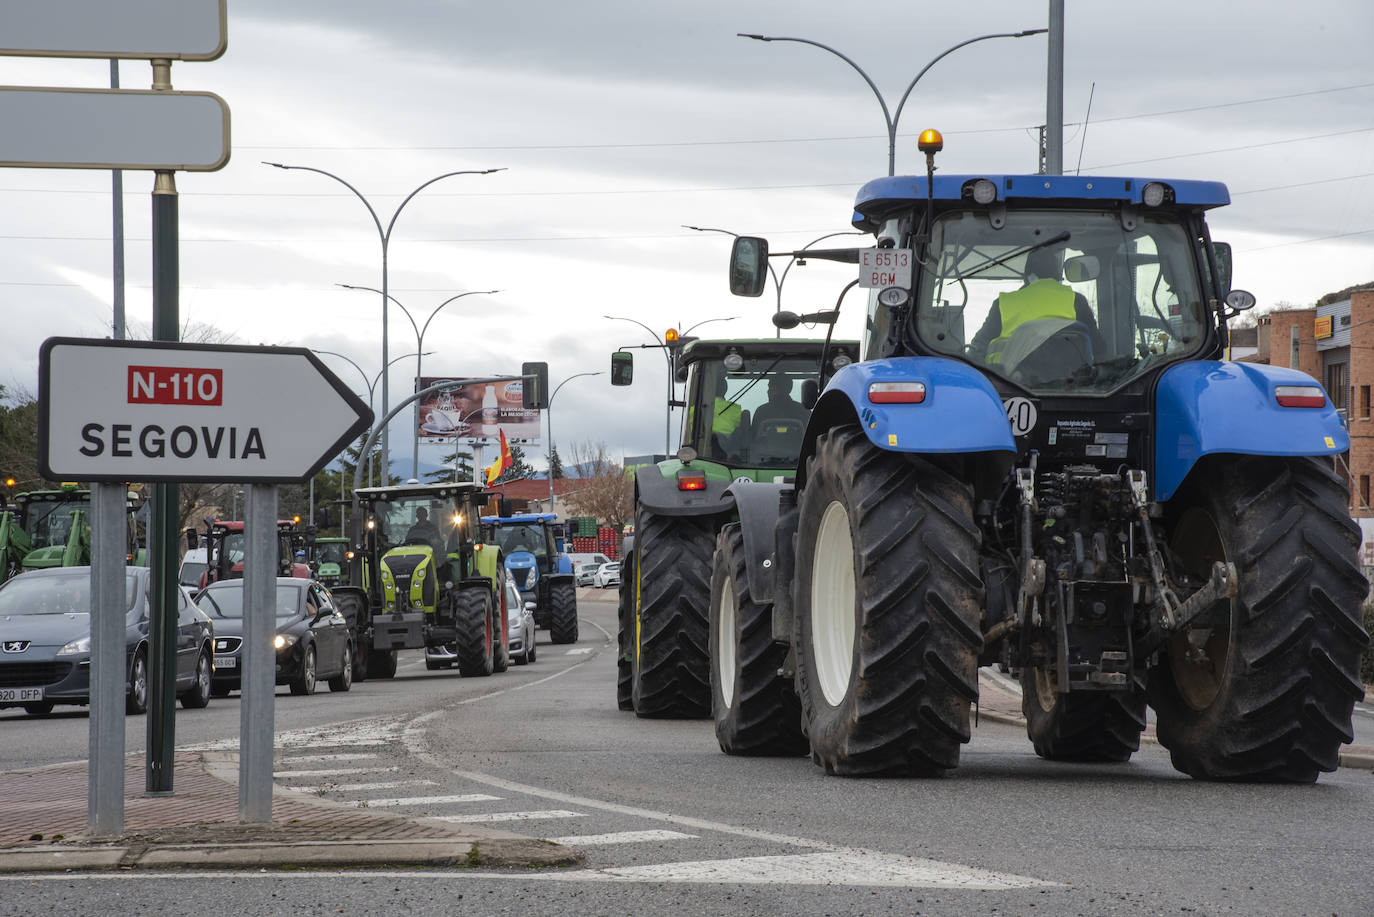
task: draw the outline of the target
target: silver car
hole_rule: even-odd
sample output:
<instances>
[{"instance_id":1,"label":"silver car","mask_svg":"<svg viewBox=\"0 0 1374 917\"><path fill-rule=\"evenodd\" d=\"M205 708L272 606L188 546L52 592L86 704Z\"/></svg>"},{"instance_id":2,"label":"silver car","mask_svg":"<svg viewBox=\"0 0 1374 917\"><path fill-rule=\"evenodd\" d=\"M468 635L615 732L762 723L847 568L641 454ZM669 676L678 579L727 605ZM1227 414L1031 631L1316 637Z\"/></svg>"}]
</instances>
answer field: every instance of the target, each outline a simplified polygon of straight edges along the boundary
<instances>
[{"instance_id":1,"label":"silver car","mask_svg":"<svg viewBox=\"0 0 1374 917\"><path fill-rule=\"evenodd\" d=\"M522 598L513 578L507 576L506 583L508 610L508 640L510 657L518 666L536 661L536 626L533 614L533 601L527 605Z\"/></svg>"}]
</instances>

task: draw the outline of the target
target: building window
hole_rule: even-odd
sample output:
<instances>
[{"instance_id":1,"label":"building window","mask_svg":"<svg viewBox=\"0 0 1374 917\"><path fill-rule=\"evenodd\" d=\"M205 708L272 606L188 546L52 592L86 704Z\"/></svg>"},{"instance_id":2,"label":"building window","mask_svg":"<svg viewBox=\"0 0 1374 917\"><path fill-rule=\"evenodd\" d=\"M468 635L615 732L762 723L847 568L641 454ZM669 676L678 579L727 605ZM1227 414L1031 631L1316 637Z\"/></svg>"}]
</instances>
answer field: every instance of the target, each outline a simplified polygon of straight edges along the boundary
<instances>
[{"instance_id":1,"label":"building window","mask_svg":"<svg viewBox=\"0 0 1374 917\"><path fill-rule=\"evenodd\" d=\"M1362 473L1359 477L1360 509L1370 509L1370 476Z\"/></svg>"},{"instance_id":2,"label":"building window","mask_svg":"<svg viewBox=\"0 0 1374 917\"><path fill-rule=\"evenodd\" d=\"M1338 410L1346 410L1348 403L1347 399L1349 388L1346 362L1328 364L1326 368L1326 388L1334 407Z\"/></svg>"},{"instance_id":3,"label":"building window","mask_svg":"<svg viewBox=\"0 0 1374 917\"><path fill-rule=\"evenodd\" d=\"M1371 415L1371 389L1369 385L1363 385L1359 387L1359 416L1365 419L1369 419Z\"/></svg>"}]
</instances>

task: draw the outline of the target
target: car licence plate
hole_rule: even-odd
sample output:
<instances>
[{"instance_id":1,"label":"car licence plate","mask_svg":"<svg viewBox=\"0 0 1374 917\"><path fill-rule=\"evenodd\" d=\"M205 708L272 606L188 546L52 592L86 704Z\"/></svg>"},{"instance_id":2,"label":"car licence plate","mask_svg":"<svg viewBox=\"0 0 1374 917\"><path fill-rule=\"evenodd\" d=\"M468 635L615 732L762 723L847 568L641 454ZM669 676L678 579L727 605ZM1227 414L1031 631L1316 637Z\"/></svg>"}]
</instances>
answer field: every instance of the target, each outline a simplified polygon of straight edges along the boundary
<instances>
[{"instance_id":1,"label":"car licence plate","mask_svg":"<svg viewBox=\"0 0 1374 917\"><path fill-rule=\"evenodd\" d=\"M25 687L21 688L0 688L0 703L25 703L42 701L44 697L44 689L40 687Z\"/></svg>"},{"instance_id":2,"label":"car licence plate","mask_svg":"<svg viewBox=\"0 0 1374 917\"><path fill-rule=\"evenodd\" d=\"M216 655L214 658L214 667L218 669L232 669L237 667L237 657L233 656L226 656Z\"/></svg>"}]
</instances>

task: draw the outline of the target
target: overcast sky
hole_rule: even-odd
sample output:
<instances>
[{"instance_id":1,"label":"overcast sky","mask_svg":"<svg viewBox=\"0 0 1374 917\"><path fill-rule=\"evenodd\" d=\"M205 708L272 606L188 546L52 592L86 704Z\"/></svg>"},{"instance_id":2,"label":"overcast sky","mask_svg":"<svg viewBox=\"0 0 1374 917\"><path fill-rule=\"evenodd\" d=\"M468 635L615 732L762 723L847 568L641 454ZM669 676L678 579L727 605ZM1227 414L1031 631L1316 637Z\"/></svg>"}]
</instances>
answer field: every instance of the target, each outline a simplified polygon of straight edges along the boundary
<instances>
[{"instance_id":1,"label":"overcast sky","mask_svg":"<svg viewBox=\"0 0 1374 917\"><path fill-rule=\"evenodd\" d=\"M398 217L390 248L390 291L422 323L445 298L472 289L504 292L454 301L433 320L424 340L426 376L517 372L523 360L548 360L555 386L572 374L607 369L611 349L649 341L644 329L602 315L630 316L657 330L735 316L698 332L770 337L772 301L731 298L725 284L729 237L681 229L686 223L766 236L780 249L847 229L855 190L886 170L886 131L874 93L844 61L812 46L738 39L737 31L807 38L833 46L863 66L894 108L908 81L941 50L975 35L1045 26L1045 0L860 5L702 0L688 4L599 0L505 4L459 0L229 0L228 52L217 62L174 65L174 88L217 92L232 109L232 159L220 173L180 174L181 319L215 326L240 341L341 351L373 375L381 367L381 298L335 285L381 286L381 248L371 217L346 188L318 174L269 168L262 159L334 171L367 195L385 223L411 190L444 171L504 168L496 174L450 177L422 191ZM1374 277L1374 5L1365 0L1118 3L1067 0L1065 67L1065 167L1086 173L1223 180L1234 204L1211 215L1213 236L1236 247L1236 284L1255 293L1263 309L1281 301L1307 305L1323 294ZM0 175L0 385L36 390L38 344L51 335L108 336L112 303L110 173L10 170ZM922 169L914 138L926 126L945 133L940 165L947 173L1033 173L1045 107L1046 39L980 41L939 61L915 88L899 123L898 174ZM557 442L604 441L614 454L663 451L664 361L641 351L633 388L611 389L607 375L570 382L554 404ZM150 173L125 173L127 305L133 323L151 318ZM0 59L0 85L107 87L108 62ZM783 305L798 312L828 306L853 268L818 262L791 271ZM416 351L411 324L392 309L390 356ZM148 89L152 70L144 62L121 64L122 86ZM858 337L863 309L852 296L838 333ZM409 469L408 426L391 435L398 472ZM402 360L391 372L392 401L409 386L414 364ZM348 384L363 388L362 375L341 360L325 358Z\"/></svg>"}]
</instances>

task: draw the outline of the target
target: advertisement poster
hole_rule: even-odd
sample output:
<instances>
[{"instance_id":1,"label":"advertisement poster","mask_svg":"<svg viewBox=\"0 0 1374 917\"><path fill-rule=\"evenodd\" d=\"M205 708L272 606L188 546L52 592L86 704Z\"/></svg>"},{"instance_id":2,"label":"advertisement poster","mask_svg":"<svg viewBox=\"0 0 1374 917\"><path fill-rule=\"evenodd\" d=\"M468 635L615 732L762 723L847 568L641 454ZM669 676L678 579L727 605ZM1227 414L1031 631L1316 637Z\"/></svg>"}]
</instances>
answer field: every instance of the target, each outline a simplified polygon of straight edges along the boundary
<instances>
[{"instance_id":1,"label":"advertisement poster","mask_svg":"<svg viewBox=\"0 0 1374 917\"><path fill-rule=\"evenodd\" d=\"M437 444L495 442L502 429L511 444L539 444L542 428L540 410L522 408L522 381L460 385L428 396L419 403L419 435L421 443ZM423 377L420 381L420 390L445 381L444 377Z\"/></svg>"}]
</instances>

